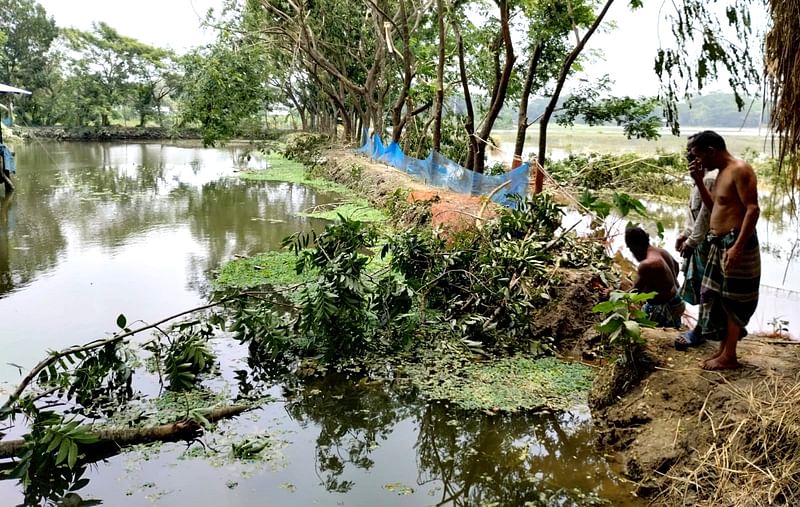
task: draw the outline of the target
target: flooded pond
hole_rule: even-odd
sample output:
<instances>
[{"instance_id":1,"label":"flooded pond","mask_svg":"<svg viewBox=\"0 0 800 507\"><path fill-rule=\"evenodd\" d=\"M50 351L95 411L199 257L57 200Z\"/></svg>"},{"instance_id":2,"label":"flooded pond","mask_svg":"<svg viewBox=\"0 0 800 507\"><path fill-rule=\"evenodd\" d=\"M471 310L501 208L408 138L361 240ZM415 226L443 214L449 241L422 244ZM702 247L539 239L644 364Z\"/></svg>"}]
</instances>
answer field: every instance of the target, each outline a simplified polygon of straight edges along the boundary
<instances>
[{"instance_id":1,"label":"flooded pond","mask_svg":"<svg viewBox=\"0 0 800 507\"><path fill-rule=\"evenodd\" d=\"M609 464L594 448L588 411L580 407L566 414L494 415L462 412L440 405L423 403L407 388L331 375L321 380L292 381L267 388L272 398L259 409L223 423L194 444L174 443L135 449L90 466L85 475L91 481L79 494L109 505L309 505L540 505L591 505L597 497L609 499L614 505L636 504ZM300 217L296 213L337 198L293 184L242 182L235 175L245 148L205 149L190 145L95 143L17 145L17 192L1 201L0 218L0 392L5 392L21 378L15 364L28 369L48 351L102 337L114 331L117 314L152 322L205 302L215 270L228 259L278 248L282 239L297 230L321 229L326 222ZM237 343L218 337L213 344L223 361L215 389L224 389L228 398L252 388L253 376ZM228 458L232 440L256 436L268 445L270 459L251 462ZM2 505L15 505L24 501L15 480L0 481ZM154 394L152 378L135 388Z\"/></svg>"}]
</instances>

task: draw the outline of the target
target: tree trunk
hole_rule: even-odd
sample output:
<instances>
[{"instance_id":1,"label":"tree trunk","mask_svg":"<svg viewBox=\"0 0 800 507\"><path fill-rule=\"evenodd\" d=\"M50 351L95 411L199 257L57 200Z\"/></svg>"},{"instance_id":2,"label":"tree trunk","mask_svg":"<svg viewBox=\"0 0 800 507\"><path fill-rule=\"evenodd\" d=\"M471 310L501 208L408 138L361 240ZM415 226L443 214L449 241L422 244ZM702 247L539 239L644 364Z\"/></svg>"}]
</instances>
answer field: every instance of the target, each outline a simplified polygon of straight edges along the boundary
<instances>
[{"instance_id":1,"label":"tree trunk","mask_svg":"<svg viewBox=\"0 0 800 507\"><path fill-rule=\"evenodd\" d=\"M528 69L523 87L520 103L518 117L518 123L512 168L516 168L522 164L522 155L528 126L529 126L527 114L531 90L543 49L543 43L539 42L536 46L533 54L529 63Z\"/></svg>"},{"instance_id":2,"label":"tree trunk","mask_svg":"<svg viewBox=\"0 0 800 507\"><path fill-rule=\"evenodd\" d=\"M452 20L452 26L456 35L460 77L464 95L467 117L464 125L468 138L468 153L466 163L466 168L472 169L476 150L476 142L474 134L475 126L475 117L469 89L468 75L466 70L464 44L458 25L458 20Z\"/></svg>"},{"instance_id":3,"label":"tree trunk","mask_svg":"<svg viewBox=\"0 0 800 507\"><path fill-rule=\"evenodd\" d=\"M547 129L549 121L555 109L560 95L572 65L579 55L592 35L603 20L614 0L606 0L606 2L591 26L570 54L568 55L561 68L557 83L550 100L542 116L540 123L538 155L538 162L543 168L545 160L547 137ZM537 168L534 185L534 193L541 193L543 186L544 173Z\"/></svg>"},{"instance_id":4,"label":"tree trunk","mask_svg":"<svg viewBox=\"0 0 800 507\"><path fill-rule=\"evenodd\" d=\"M438 20L438 34L439 42L437 66L436 85L434 102L433 123L433 149L437 151L441 151L441 130L443 109L444 93L444 75L445 53L446 36L445 31L443 0L436 0L436 4Z\"/></svg>"},{"instance_id":5,"label":"tree trunk","mask_svg":"<svg viewBox=\"0 0 800 507\"><path fill-rule=\"evenodd\" d=\"M400 0L398 14L399 18L397 23L403 44L402 54L403 68L403 84L394 105L392 109L392 140L398 143L400 142L406 123L412 114L408 100L411 87L414 75L414 55L411 49L411 44L409 27L409 23L404 0Z\"/></svg>"},{"instance_id":6,"label":"tree trunk","mask_svg":"<svg viewBox=\"0 0 800 507\"><path fill-rule=\"evenodd\" d=\"M492 94L492 99L489 111L482 124L476 144L475 160L473 166L474 172L484 173L486 143L491 133L494 124L503 106L512 72L515 59L513 51L513 43L511 39L509 21L509 6L507 0L498 0L497 4L500 9L501 21L501 32L502 44L505 50L505 60L502 73L496 73L496 80ZM499 71L499 47L496 57L496 66Z\"/></svg>"}]
</instances>

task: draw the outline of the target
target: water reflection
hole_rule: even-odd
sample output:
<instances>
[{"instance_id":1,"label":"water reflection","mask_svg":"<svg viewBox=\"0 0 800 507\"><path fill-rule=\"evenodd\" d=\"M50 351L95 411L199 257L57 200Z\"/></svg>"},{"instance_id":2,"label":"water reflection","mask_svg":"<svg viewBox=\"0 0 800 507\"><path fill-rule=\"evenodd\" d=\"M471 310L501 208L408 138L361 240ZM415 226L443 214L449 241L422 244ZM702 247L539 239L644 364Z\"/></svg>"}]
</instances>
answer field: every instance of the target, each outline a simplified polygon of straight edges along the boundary
<instances>
[{"instance_id":1,"label":"water reflection","mask_svg":"<svg viewBox=\"0 0 800 507\"><path fill-rule=\"evenodd\" d=\"M0 382L19 378L15 370L4 363L12 362L27 366L36 361L46 350L88 341L103 335L120 312L134 319L152 320L199 304L206 298L212 272L233 255L248 255L281 247L280 240L298 230L321 229L326 223L298 216L296 212L331 201L334 195L320 194L300 185L276 183L245 183L235 177L247 148L234 146L223 149L205 149L195 146L174 146L157 143L38 143L17 146L17 191L0 203L0 316L5 324L0 329L0 345L6 349L0 369ZM252 156L247 167L258 167L265 162ZM39 317L46 308L46 318Z\"/></svg>"},{"instance_id":2,"label":"water reflection","mask_svg":"<svg viewBox=\"0 0 800 507\"><path fill-rule=\"evenodd\" d=\"M403 462L403 453L414 453L416 463L416 481L412 484L397 484L396 488L407 488L408 505L428 504L443 505L522 505L529 501L533 505L590 505L603 499L614 499L616 506L628 503L630 498L609 465L595 450L588 416L577 413L556 414L552 413L507 415L503 416L457 410L438 404L424 403L407 391L395 390L376 382L356 382L333 375L302 388L287 405L287 412L294 421L304 427L313 424L318 435L315 441L315 469L322 487L330 493L349 493L358 483L358 478L374 470L374 474L381 475L378 469L392 468L392 461ZM415 427L416 433L413 446L396 444L398 427ZM382 446L392 449L387 463L387 454L379 451Z\"/></svg>"},{"instance_id":3,"label":"water reflection","mask_svg":"<svg viewBox=\"0 0 800 507\"><path fill-rule=\"evenodd\" d=\"M385 388L381 382L355 384L341 377L331 376L305 388L300 396L286 405L287 413L303 427L313 424L319 432L316 442L316 470L325 491L347 494L352 488L355 482L341 479L347 467L354 467L367 472L376 464L370 455L385 440L399 421L409 416L415 409L411 399L404 399L396 393Z\"/></svg>"}]
</instances>

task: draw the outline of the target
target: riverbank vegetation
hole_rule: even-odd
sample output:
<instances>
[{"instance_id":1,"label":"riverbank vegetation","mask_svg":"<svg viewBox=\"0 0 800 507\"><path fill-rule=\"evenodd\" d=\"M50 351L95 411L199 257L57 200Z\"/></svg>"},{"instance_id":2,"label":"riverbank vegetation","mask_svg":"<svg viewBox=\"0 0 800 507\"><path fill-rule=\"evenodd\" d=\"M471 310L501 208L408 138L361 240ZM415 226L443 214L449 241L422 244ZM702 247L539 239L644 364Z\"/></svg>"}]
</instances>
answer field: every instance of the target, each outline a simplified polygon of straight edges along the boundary
<instances>
[{"instance_id":1,"label":"riverbank vegetation","mask_svg":"<svg viewBox=\"0 0 800 507\"><path fill-rule=\"evenodd\" d=\"M646 218L648 209L635 196L687 197L684 156L664 153L654 156L574 154L562 161L546 161L549 123L617 124L627 138L656 139L662 124L654 98L610 96L608 80L580 84L578 70L592 62L583 48L603 24L612 2L523 4L497 0L479 23L468 21L477 4L439 1L434 5L405 1L362 4L334 1L303 3L264 1L229 2L213 21L220 30L217 42L184 55L145 45L100 22L89 31L59 29L32 0L4 0L13 21L0 24L5 49L1 79L34 89L34 98L19 102L16 113L29 122L75 126L157 125L166 133L197 127L207 146L242 136L260 140L254 148L266 153L277 149L267 129L292 126L324 134L288 140L282 152L294 162L268 155L264 170L242 172L243 179L289 182L344 196L333 205L303 211L306 216L333 221L323 232L297 232L284 240L284 251L236 261L221 269L209 304L154 323L135 326L120 314L112 337L51 353L31 369L0 408L0 457L23 487L27 504L62 499L86 485L85 466L104 453L95 449L170 438L193 439L214 422L271 401L266 391L284 381L301 383L333 371L368 381L391 381L417 396L462 410L492 414L566 410L587 391L595 372L576 357L607 357L607 391L592 398L594 410L621 410L606 445L633 445L629 432L651 421L613 405L633 391L635 403L651 395L636 382L666 364L648 355L642 329L649 325L633 307L648 296L612 293L610 305L596 305L622 277L609 254L603 220L615 210L619 220ZM516 126L513 157L522 158L530 125L539 123L534 160L547 167L562 195L545 192L544 172L536 171L533 193L512 198L515 205L469 216L470 227L434 228L431 208L438 196L413 202L399 189L380 190L382 208L326 178L332 170L359 189L367 168L358 163L340 165L319 147L325 138L351 145L364 141L370 130L422 154L430 149L456 154L466 168L486 172L493 132L500 126ZM665 503L682 495L711 503L769 485L769 501L791 502L796 496L796 461L781 450L792 442L754 451L747 442L776 438L796 414L773 402L750 404L747 419L721 421L708 414L714 441L689 476L666 476L673 465L698 459L687 436L677 452L680 421L669 456L629 463L625 473L640 482L642 495L656 495L648 481L658 472L669 479ZM744 106L743 91L755 80L751 56L716 36L723 30L703 2L690 1L678 15L675 33L684 43L692 40L689 15L709 28L698 60L668 49L657 54L656 70L667 82L661 112L677 133L679 85L699 88L722 67L741 69L730 78L738 107ZM267 433L228 443L231 459L262 458L273 442ZM562 225L566 210L557 197L566 198L592 218L593 235L580 236ZM726 17L743 41L751 32L749 18L733 8ZM237 343L238 362L220 356L217 339ZM141 410L141 398L171 403L172 410ZM502 125L501 114L508 103L518 112L515 124ZM218 383L224 372L238 384L229 395ZM542 99L541 114L532 114L530 97L538 93ZM757 433L738 432L751 421L759 422ZM561 95L568 80L574 85L570 96ZM359 41L342 52L342 41ZM755 396L736 389L740 400Z\"/></svg>"},{"instance_id":2,"label":"riverbank vegetation","mask_svg":"<svg viewBox=\"0 0 800 507\"><path fill-rule=\"evenodd\" d=\"M93 447L114 434L119 445L148 441L158 434L163 438L193 438L215 420L264 402L266 390L290 375L296 379L314 377L336 369L358 377L390 380L430 400L442 400L462 409L500 413L566 409L582 397L591 379L590 367L545 359L574 341L575 333L560 328L574 321L573 309L593 304L599 294L592 287L615 275L602 246L559 229L563 210L547 194L518 199L518 209L499 209L495 218L483 221L480 227L439 236L427 226L398 228L340 217L321 234L297 233L284 241L288 251L235 262L224 268L217 281L218 292L212 302L197 311L137 327L124 316L117 317L118 333L108 338L51 354L29 372L3 406L0 417L22 440L2 438L0 456L17 458L10 476L20 479L30 503L63 496L86 485L83 470L98 454ZM247 367L236 372L242 383L231 395L202 396L202 392L219 392L218 377L232 366L230 359L222 359L214 341L228 335L241 344L240 350ZM159 390L178 400L167 416L163 409L142 411L142 400L159 400ZM232 441L232 455L248 455L261 443ZM420 206L394 198L391 205L397 217L412 216L404 208ZM549 313L558 318L546 322L538 316ZM561 302L561 294L580 295ZM244 273L264 275L256 281ZM145 332L155 332L150 338L138 338ZM184 404L184 392L193 402Z\"/></svg>"}]
</instances>

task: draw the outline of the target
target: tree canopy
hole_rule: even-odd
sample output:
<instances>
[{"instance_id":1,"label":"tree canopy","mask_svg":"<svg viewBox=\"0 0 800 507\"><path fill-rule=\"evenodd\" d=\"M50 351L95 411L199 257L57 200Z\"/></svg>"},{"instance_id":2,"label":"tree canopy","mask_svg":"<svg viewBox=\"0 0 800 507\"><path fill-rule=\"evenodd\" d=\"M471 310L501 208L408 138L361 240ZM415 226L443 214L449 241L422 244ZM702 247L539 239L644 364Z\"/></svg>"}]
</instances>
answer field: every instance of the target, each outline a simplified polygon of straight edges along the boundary
<instances>
[{"instance_id":1,"label":"tree canopy","mask_svg":"<svg viewBox=\"0 0 800 507\"><path fill-rule=\"evenodd\" d=\"M227 140L246 131L255 132L281 113L304 129L325 131L353 142L363 141L364 132L376 132L401 145L408 154L424 157L432 147L469 168L483 172L496 129L516 129L514 163L528 158L545 163L549 123L620 124L626 136L653 139L665 124L678 133L680 123L723 116L707 109L708 99L694 97L713 80L727 79L737 108L750 107L746 98L761 91L761 35L752 19L766 3L743 0L683 0L665 9L670 16L674 42L664 44L654 56L654 68L663 85L659 97L615 97L610 79L586 81L583 71L603 63L583 49L598 30L612 30L606 15L615 0L361 0L345 1L225 0L222 8L205 21L217 30L217 41L181 56L124 35L105 23L95 23L90 31L58 27L36 0L0 0L4 15L0 22L0 79L35 91L33 97L18 101L17 111L29 123L74 125L145 124L200 126L207 144ZM781 156L796 152L798 145L791 51L778 43L797 26L789 6L770 3L774 27L767 40L767 74L773 83L776 129L787 136ZM538 143L526 152L529 127L538 125ZM694 98L698 107L688 116L680 102ZM626 0L627 8L638 9L642 0ZM725 113L728 125L738 116Z\"/></svg>"}]
</instances>

